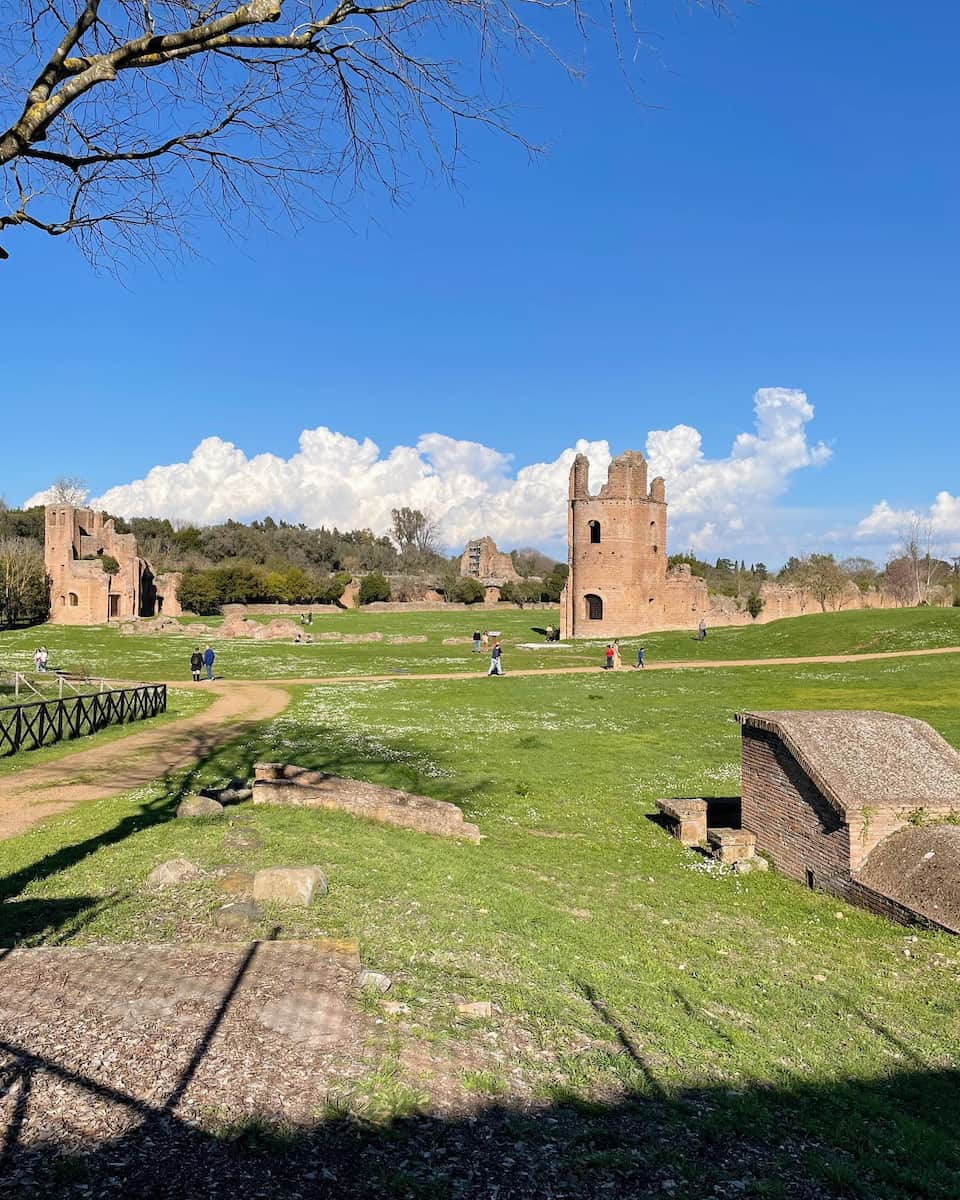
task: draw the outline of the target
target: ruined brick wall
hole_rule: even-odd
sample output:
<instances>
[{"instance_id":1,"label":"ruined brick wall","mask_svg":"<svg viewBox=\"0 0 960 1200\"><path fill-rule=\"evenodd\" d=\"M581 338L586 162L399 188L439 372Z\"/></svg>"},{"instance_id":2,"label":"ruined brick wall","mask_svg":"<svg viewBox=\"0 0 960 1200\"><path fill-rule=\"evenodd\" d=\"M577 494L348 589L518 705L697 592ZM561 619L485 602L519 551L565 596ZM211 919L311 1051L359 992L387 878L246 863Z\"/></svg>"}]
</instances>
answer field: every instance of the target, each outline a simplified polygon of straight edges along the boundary
<instances>
[{"instance_id":1,"label":"ruined brick wall","mask_svg":"<svg viewBox=\"0 0 960 1200\"><path fill-rule=\"evenodd\" d=\"M117 533L112 520L104 521L103 514L63 505L49 505L45 514L45 564L51 583L51 623L74 625L94 624L142 615L152 615L154 602L153 575L148 563L138 556L134 535ZM118 573L111 576L104 572L101 559L104 555L114 557L119 565Z\"/></svg>"},{"instance_id":2,"label":"ruined brick wall","mask_svg":"<svg viewBox=\"0 0 960 1200\"><path fill-rule=\"evenodd\" d=\"M563 637L623 637L649 630L694 625L707 610L707 591L703 582L686 572L667 572L667 510L664 481L657 477L648 486L646 461L641 453L629 450L610 463L607 481L597 495L590 495L588 483L589 463L585 456L577 455L570 473L568 512L568 579L561 602L561 630Z\"/></svg>"},{"instance_id":3,"label":"ruined brick wall","mask_svg":"<svg viewBox=\"0 0 960 1200\"><path fill-rule=\"evenodd\" d=\"M477 578L482 581L514 582L521 579L509 554L500 552L492 538L486 536L469 541L461 557L459 571L461 576Z\"/></svg>"},{"instance_id":4,"label":"ruined brick wall","mask_svg":"<svg viewBox=\"0 0 960 1200\"><path fill-rule=\"evenodd\" d=\"M778 869L793 879L842 895L851 876L850 829L838 812L822 795L775 734L763 730L742 727L742 827L756 834L758 851L768 856Z\"/></svg>"},{"instance_id":5,"label":"ruined brick wall","mask_svg":"<svg viewBox=\"0 0 960 1200\"><path fill-rule=\"evenodd\" d=\"M765 606L756 619L746 610L746 599L709 594L705 581L692 575L686 563L667 570L667 509L664 480L658 477L647 486L647 463L640 452L629 451L611 461L607 482L596 495L589 494L589 461L578 454L570 471L568 506L568 581L561 598L561 633L563 637L608 639L633 636L654 630L695 629L702 617L709 627L750 625L822 611L820 603L805 590L770 582L758 589ZM861 593L852 582L829 608L838 609L886 607L889 601L882 592Z\"/></svg>"}]
</instances>

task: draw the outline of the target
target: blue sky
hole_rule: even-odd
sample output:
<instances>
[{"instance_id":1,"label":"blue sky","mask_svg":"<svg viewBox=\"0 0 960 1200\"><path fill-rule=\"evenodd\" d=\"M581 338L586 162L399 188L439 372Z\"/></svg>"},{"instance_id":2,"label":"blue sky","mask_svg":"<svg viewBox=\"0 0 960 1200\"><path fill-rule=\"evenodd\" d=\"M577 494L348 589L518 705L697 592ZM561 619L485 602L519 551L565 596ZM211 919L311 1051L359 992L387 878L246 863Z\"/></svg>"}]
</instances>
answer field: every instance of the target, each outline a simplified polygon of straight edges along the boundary
<instances>
[{"instance_id":1,"label":"blue sky","mask_svg":"<svg viewBox=\"0 0 960 1200\"><path fill-rule=\"evenodd\" d=\"M0 488L9 504L42 490L59 473L87 478L94 495L114 497L114 508L135 498L174 515L217 516L200 502L213 493L239 517L257 511L258 483L219 451L194 461L195 500L180 475L129 491L153 466L186 462L205 437L229 441L248 455L297 453L297 437L318 425L361 442L372 439L382 460L429 433L488 446L513 459L463 453L451 467L423 452L387 461L397 494L450 511L449 539L487 518L507 545L534 540L553 545L558 507L548 497L579 438L616 452L646 446L648 431L687 426L700 432L703 458L695 478L711 482L698 507L690 476L667 488L678 503L673 550L679 537L705 550L781 561L792 550L819 546L882 555L904 510L933 511L942 545L960 547L957 128L960 126L954 50L960 40L960 7L948 0L856 6L834 0L773 0L738 9L735 20L653 2L640 12L658 51L640 55L632 100L608 46L598 31L586 52L587 79L582 84L519 59L506 67L522 130L550 147L546 157L532 163L517 146L477 131L456 192L412 170L406 205L395 207L373 192L350 203L350 224L327 220L229 242L213 224L200 228L200 257L176 268L131 264L120 279L93 273L69 245L24 233L5 237L11 260L0 265L5 343ZM310 491L310 462L287 474L277 467L289 515L363 525L383 519L373 497L363 489L371 458L325 442L315 453L324 483ZM753 432L757 389L794 389L816 410L786 434L810 447L784 457L780 474L741 496L730 448L739 434ZM536 487L514 488L518 469L552 463ZM528 512L510 522L517 504L544 507L539 523ZM855 532L881 500L895 515L881 515ZM424 486L423 473L446 471L442 487Z\"/></svg>"}]
</instances>

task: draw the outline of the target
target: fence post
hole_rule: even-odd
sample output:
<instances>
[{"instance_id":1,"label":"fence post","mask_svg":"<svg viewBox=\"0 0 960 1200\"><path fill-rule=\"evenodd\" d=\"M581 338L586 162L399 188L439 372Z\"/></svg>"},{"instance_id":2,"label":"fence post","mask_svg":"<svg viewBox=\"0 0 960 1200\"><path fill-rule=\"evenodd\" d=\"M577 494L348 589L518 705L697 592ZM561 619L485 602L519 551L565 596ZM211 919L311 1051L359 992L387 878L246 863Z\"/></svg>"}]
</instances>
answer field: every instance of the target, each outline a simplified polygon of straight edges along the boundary
<instances>
[{"instance_id":1,"label":"fence post","mask_svg":"<svg viewBox=\"0 0 960 1200\"><path fill-rule=\"evenodd\" d=\"M20 692L20 675L19 671L14 673L15 694L15 698L19 698Z\"/></svg>"},{"instance_id":2,"label":"fence post","mask_svg":"<svg viewBox=\"0 0 960 1200\"><path fill-rule=\"evenodd\" d=\"M63 694L63 677L58 675L58 698L62 700Z\"/></svg>"}]
</instances>

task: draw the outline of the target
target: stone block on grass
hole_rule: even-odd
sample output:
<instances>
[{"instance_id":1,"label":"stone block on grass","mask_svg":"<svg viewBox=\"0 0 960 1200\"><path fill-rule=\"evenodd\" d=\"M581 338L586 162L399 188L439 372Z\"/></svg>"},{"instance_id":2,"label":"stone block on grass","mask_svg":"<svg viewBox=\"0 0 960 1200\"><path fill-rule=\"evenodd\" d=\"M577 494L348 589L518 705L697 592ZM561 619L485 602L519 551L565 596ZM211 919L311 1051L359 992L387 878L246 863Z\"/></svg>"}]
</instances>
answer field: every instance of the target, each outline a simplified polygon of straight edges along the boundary
<instances>
[{"instance_id":1,"label":"stone block on grass","mask_svg":"<svg viewBox=\"0 0 960 1200\"><path fill-rule=\"evenodd\" d=\"M270 901L307 906L312 903L315 895L326 895L328 891L327 881L322 871L317 867L277 867L262 869L256 872L253 882L253 895L255 900Z\"/></svg>"},{"instance_id":2,"label":"stone block on grass","mask_svg":"<svg viewBox=\"0 0 960 1200\"><path fill-rule=\"evenodd\" d=\"M174 885L197 878L202 873L199 867L188 859L182 858L177 858L158 865L147 877L147 885L151 887L162 887Z\"/></svg>"},{"instance_id":3,"label":"stone block on grass","mask_svg":"<svg viewBox=\"0 0 960 1200\"><path fill-rule=\"evenodd\" d=\"M187 795L178 805L176 814L178 818L221 818L224 813L224 808L218 801L210 797L202 795Z\"/></svg>"}]
</instances>

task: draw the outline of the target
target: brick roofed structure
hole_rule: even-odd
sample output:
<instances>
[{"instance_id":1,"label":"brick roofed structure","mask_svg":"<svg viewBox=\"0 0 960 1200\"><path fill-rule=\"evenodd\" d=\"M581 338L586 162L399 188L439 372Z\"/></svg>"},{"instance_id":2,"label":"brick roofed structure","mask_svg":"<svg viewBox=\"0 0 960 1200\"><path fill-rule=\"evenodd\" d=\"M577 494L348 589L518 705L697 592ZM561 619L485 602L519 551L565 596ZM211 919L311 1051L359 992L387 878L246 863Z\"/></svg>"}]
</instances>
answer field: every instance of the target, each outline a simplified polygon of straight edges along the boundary
<instances>
[{"instance_id":1,"label":"brick roofed structure","mask_svg":"<svg viewBox=\"0 0 960 1200\"><path fill-rule=\"evenodd\" d=\"M738 714L742 735L742 827L756 834L758 847L784 874L901 920L910 916L890 909L903 906L890 887L885 896L858 878L872 851L897 831L919 822L944 820L960 816L960 754L925 722L885 712L861 711L763 711Z\"/></svg>"}]
</instances>

